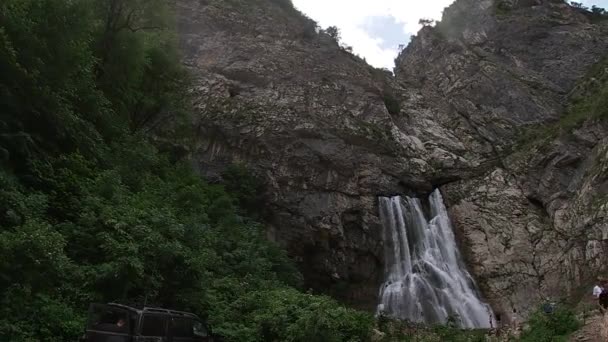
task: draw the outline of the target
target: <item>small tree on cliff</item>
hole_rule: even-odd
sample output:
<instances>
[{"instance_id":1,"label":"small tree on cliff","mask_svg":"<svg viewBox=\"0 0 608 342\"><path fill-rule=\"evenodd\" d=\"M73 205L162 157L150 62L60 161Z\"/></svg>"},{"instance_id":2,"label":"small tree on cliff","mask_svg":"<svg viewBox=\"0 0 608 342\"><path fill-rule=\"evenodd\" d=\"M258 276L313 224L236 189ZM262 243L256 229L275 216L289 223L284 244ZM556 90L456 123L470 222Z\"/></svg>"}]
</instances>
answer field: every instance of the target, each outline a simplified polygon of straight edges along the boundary
<instances>
[{"instance_id":1,"label":"small tree on cliff","mask_svg":"<svg viewBox=\"0 0 608 342\"><path fill-rule=\"evenodd\" d=\"M587 7L582 4L584 3L574 2L570 2L570 5L575 8L586 10L588 10L588 8Z\"/></svg>"},{"instance_id":2,"label":"small tree on cliff","mask_svg":"<svg viewBox=\"0 0 608 342\"><path fill-rule=\"evenodd\" d=\"M608 19L608 11L607 11L603 8L593 5L591 9L591 15L593 19Z\"/></svg>"},{"instance_id":3,"label":"small tree on cliff","mask_svg":"<svg viewBox=\"0 0 608 342\"><path fill-rule=\"evenodd\" d=\"M341 34L340 29L336 26L329 26L325 31L330 37L336 41L336 43L339 43L341 39Z\"/></svg>"},{"instance_id":4,"label":"small tree on cliff","mask_svg":"<svg viewBox=\"0 0 608 342\"><path fill-rule=\"evenodd\" d=\"M430 26L434 24L435 22L435 20L427 18L421 18L419 21L419 25L426 26Z\"/></svg>"}]
</instances>

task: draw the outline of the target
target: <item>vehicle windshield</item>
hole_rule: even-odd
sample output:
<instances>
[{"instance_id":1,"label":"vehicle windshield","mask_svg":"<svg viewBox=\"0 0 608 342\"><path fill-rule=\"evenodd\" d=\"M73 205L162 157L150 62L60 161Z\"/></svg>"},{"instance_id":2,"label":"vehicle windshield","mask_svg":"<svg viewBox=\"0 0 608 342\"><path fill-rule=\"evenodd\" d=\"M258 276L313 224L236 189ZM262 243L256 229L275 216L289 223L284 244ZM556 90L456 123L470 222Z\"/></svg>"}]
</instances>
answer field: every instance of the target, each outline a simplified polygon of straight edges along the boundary
<instances>
[{"instance_id":1,"label":"vehicle windshield","mask_svg":"<svg viewBox=\"0 0 608 342\"><path fill-rule=\"evenodd\" d=\"M134 326L134 317L128 317L130 316L127 311L108 306L96 305L91 308L89 316L88 327L89 330L103 331L107 332L122 333L126 334L130 333L130 327Z\"/></svg>"},{"instance_id":2,"label":"vehicle windshield","mask_svg":"<svg viewBox=\"0 0 608 342\"><path fill-rule=\"evenodd\" d=\"M173 317L171 326L172 336L182 338L204 337L208 336L207 330L203 324L199 321L189 317Z\"/></svg>"}]
</instances>

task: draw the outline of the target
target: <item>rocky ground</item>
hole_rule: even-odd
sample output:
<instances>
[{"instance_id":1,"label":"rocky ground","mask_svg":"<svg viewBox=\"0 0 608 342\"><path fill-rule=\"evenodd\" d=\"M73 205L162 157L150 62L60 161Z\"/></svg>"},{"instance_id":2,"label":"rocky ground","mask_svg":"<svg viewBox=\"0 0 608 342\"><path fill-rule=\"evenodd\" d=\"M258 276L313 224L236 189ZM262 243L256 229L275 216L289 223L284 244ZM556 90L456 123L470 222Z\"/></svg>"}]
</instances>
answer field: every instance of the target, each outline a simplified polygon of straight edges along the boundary
<instances>
[{"instance_id":1,"label":"rocky ground","mask_svg":"<svg viewBox=\"0 0 608 342\"><path fill-rule=\"evenodd\" d=\"M603 318L603 322L601 324L601 337L605 340L603 341L608 341L608 314L605 314Z\"/></svg>"},{"instance_id":2,"label":"rocky ground","mask_svg":"<svg viewBox=\"0 0 608 342\"><path fill-rule=\"evenodd\" d=\"M608 316L597 314L593 316L586 319L584 324L582 328L570 337L569 341L574 342L604 342L608 341Z\"/></svg>"}]
</instances>

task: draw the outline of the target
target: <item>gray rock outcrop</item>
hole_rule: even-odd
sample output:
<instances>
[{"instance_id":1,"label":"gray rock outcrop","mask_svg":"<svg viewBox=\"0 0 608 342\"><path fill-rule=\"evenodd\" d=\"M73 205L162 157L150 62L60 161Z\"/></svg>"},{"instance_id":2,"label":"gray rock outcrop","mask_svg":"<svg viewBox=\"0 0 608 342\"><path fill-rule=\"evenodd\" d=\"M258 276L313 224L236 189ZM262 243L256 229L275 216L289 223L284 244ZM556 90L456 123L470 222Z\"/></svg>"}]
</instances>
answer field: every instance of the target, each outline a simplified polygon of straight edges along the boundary
<instances>
[{"instance_id":1,"label":"gray rock outcrop","mask_svg":"<svg viewBox=\"0 0 608 342\"><path fill-rule=\"evenodd\" d=\"M341 47L283 0L177 0L178 26L185 64L191 69L195 83L193 90L200 139L195 161L202 174L213 180L232 162L244 163L266 184L269 236L287 249L304 274L306 286L362 308L374 308L383 270L381 229L377 215L377 196L389 194L425 194L439 186L445 195L470 268L495 309L508 317L514 309L525 313L543 294L555 296L576 289L588 276L605 268L598 260L606 257L608 236L606 195L608 158L605 123L592 120L573 132L521 147L520 136L535 126L559 122L580 80L608 51L608 23L591 21L588 16L560 1L488 0L460 0L445 10L443 20L434 27L424 27L397 59L395 75L373 68Z\"/></svg>"},{"instance_id":2,"label":"gray rock outcrop","mask_svg":"<svg viewBox=\"0 0 608 342\"><path fill-rule=\"evenodd\" d=\"M429 105L434 107L435 121L450 126L456 137L467 146L468 156L452 150L455 155L479 164L458 179L442 186L450 205L454 223L459 228L469 264L496 310L508 318L515 312L526 313L534 302L577 292L579 287L606 269L602 262L607 256L606 181L608 177L604 168L607 126L599 120L590 120L572 133L554 134L541 127L553 127L567 116L567 107L581 87L579 83L589 69L607 54L606 23L594 24L584 14L560 1L472 1L460 0L446 10L443 21L434 28L425 28L399 58L396 77L420 90ZM526 131L549 135L545 138L536 136L525 145L520 142ZM599 77L606 71L597 71Z\"/></svg>"}]
</instances>

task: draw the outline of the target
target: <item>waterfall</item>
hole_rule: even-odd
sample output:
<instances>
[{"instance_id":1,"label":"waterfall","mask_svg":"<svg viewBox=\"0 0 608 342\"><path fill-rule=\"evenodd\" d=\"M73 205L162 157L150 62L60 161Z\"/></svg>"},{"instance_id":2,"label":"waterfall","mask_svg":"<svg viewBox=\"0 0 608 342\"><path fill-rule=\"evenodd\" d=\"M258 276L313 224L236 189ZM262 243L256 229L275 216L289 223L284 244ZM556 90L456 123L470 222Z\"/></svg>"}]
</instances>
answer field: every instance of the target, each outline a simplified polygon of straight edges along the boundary
<instances>
[{"instance_id":1,"label":"waterfall","mask_svg":"<svg viewBox=\"0 0 608 342\"><path fill-rule=\"evenodd\" d=\"M419 198L383 197L379 198L380 217L382 221L385 256L385 283L380 287L378 311L395 318L430 324L445 324L451 316L463 328L490 328L494 321L491 308L481 300L474 280L466 269L459 252L448 214L439 190L435 190L429 198L431 220L426 218Z\"/></svg>"}]
</instances>

